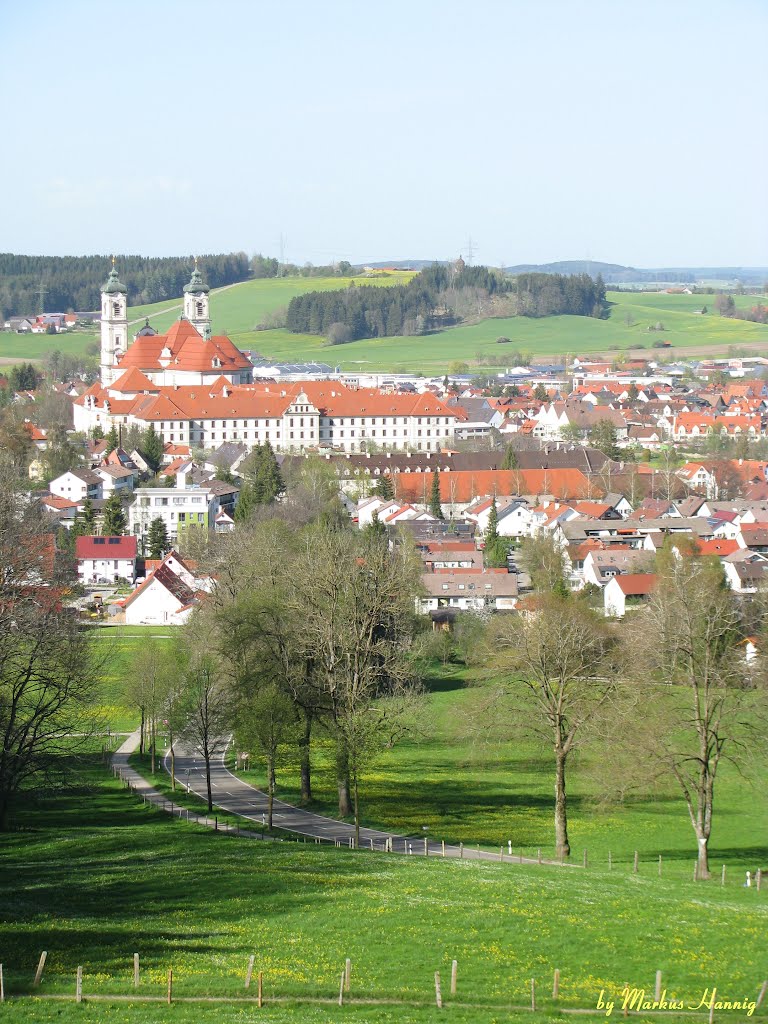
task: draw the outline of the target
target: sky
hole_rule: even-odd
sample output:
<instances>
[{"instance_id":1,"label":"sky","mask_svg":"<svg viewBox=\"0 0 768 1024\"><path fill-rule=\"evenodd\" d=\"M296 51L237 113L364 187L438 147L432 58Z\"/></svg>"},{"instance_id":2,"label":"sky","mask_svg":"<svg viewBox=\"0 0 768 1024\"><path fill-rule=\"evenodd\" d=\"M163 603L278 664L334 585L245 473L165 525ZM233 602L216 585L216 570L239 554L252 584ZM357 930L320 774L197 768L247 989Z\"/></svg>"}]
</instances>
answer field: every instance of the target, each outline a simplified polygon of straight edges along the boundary
<instances>
[{"instance_id":1,"label":"sky","mask_svg":"<svg viewBox=\"0 0 768 1024\"><path fill-rule=\"evenodd\" d=\"M509 265L586 258L639 266L768 266L768 132L766 128L768 8L767 0L581 0L390 0L373 4L340 0L129 0L0 0L3 150L0 159L0 251L36 254L131 253L165 255L246 250L314 264L471 255L476 263Z\"/></svg>"}]
</instances>

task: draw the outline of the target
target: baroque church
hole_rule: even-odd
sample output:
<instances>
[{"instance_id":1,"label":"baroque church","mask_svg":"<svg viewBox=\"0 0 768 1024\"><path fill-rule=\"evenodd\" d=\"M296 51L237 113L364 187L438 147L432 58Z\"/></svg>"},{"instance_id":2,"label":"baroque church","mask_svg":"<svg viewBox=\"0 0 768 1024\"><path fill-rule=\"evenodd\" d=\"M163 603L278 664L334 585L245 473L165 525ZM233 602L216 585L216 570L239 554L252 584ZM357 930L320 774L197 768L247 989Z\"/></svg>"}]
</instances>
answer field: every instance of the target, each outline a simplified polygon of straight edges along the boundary
<instances>
[{"instance_id":1,"label":"baroque church","mask_svg":"<svg viewBox=\"0 0 768 1024\"><path fill-rule=\"evenodd\" d=\"M209 286L204 282L196 261L190 280L183 288L183 314L165 334L158 334L148 323L135 334L132 343L128 341L129 333L127 289L120 281L114 264L101 293L101 384L106 390L117 384L117 391L141 392L148 389L143 385L171 386L213 383L223 377L232 384L247 384L252 382L252 367L249 361L226 336L212 336L209 303Z\"/></svg>"}]
</instances>

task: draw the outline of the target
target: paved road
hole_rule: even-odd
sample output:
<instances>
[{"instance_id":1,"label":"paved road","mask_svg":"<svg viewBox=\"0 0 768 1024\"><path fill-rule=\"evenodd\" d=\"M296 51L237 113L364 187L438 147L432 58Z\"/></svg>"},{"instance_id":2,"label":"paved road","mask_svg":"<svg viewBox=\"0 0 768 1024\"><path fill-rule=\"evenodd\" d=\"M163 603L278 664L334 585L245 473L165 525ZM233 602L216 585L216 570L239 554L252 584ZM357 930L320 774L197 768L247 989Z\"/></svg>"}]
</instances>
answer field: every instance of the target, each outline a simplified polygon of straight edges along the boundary
<instances>
[{"instance_id":1,"label":"paved road","mask_svg":"<svg viewBox=\"0 0 768 1024\"><path fill-rule=\"evenodd\" d=\"M268 800L267 795L236 776L224 766L224 754L220 754L211 765L211 781L213 802L217 807L259 824L266 819ZM404 836L369 828L360 828L360 848L384 851L389 847L393 852L420 855L456 857L500 861L500 854L473 848L443 844L438 840L425 840L425 836ZM354 842L354 825L332 819L275 799L273 807L273 822L276 827L299 835L347 846ZM204 761L201 755L183 749L176 744L175 768L177 781L203 799L207 799ZM502 859L507 862L521 863L517 855L510 857L506 848ZM170 774L170 751L164 759L165 768ZM523 863L537 863L535 859L524 858Z\"/></svg>"}]
</instances>

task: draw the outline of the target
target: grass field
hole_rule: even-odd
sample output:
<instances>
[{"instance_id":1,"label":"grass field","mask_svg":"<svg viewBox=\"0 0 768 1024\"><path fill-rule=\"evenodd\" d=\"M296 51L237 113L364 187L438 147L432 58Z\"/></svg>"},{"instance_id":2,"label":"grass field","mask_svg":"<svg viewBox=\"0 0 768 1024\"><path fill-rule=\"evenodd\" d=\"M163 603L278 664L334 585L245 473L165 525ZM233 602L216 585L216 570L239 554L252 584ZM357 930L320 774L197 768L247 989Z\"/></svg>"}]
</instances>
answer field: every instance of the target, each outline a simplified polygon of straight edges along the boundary
<instances>
[{"instance_id":1,"label":"grass field","mask_svg":"<svg viewBox=\"0 0 768 1024\"><path fill-rule=\"evenodd\" d=\"M464 684L473 680L462 668L436 670L430 681L429 711L425 716L426 740L400 745L381 755L362 784L361 811L365 824L423 837L426 825L430 838L496 848L510 840L514 849L535 856L538 848L553 859L553 766L549 750L516 741L501 744L465 739L467 715L479 691ZM684 805L674 788L637 796L622 806L601 802L600 750L587 750L571 762L568 780L570 836L574 859L580 862L585 847L592 863L606 865L610 850L614 864L629 866L637 849L648 870L655 871L659 855L663 858L663 872L682 880L691 876L696 844ZM711 843L712 861L719 872L722 862L738 878L759 865L768 868L768 794L763 784L765 764L755 763L745 777L726 765L718 778L716 816ZM335 780L332 747L315 742L314 796L316 809L336 816ZM278 795L292 803L299 799L298 763L289 757L277 773ZM263 775L255 768L250 773L255 784L264 786Z\"/></svg>"},{"instance_id":2,"label":"grass field","mask_svg":"<svg viewBox=\"0 0 768 1024\"><path fill-rule=\"evenodd\" d=\"M0 937L7 992L28 992L40 950L49 952L42 993L73 994L76 966L84 966L84 993L130 994L132 953L142 955L141 995L163 995L167 968L173 967L175 996L212 995L240 997L248 955L256 955L256 969L265 972L265 996L334 998L346 956L353 960L353 998L406 1000L423 1004L422 1011L393 1006L359 1010L353 1020L433 1020L433 972L440 969L451 1014L461 1021L504 1020L511 1006L528 1006L530 977L539 979L540 1015L526 1014L531 1022L559 1019L547 995L554 968L561 970L561 1003L566 1006L594 1007L600 989L618 990L625 981L652 989L655 970L662 970L670 995L698 1003L704 988L716 985L722 996L754 998L765 973L764 937L768 916L768 894L745 889L734 879L727 887L615 870L543 867L399 857L291 844L263 844L200 830L145 809L109 778L94 776L90 788L25 808L20 821L30 830L0 837ZM84 1019L73 1003L10 1003L6 1013L15 1020ZM351 1013L330 1004L315 1010L272 1006L264 1016L269 1020L336 1020ZM237 1009L176 1007L172 1019L244 1020ZM122 1006L109 1020L169 1020L169 1009ZM459 991L454 1000L447 993L451 959L459 961Z\"/></svg>"},{"instance_id":3,"label":"grass field","mask_svg":"<svg viewBox=\"0 0 768 1024\"><path fill-rule=\"evenodd\" d=\"M130 705L126 697L126 684L132 670L133 653L149 642L168 644L169 629L161 627L141 626L99 628L93 631L93 635L98 655L103 661L103 678L98 699L93 711L95 721L101 725L105 725L113 732L129 732L139 726L139 713L137 708Z\"/></svg>"},{"instance_id":4,"label":"grass field","mask_svg":"<svg viewBox=\"0 0 768 1024\"><path fill-rule=\"evenodd\" d=\"M226 331L240 348L257 351L268 359L280 361L324 361L345 370L419 371L428 375L444 373L452 361L464 361L474 367L483 359L482 369L507 367L510 349L521 349L543 359L579 354L651 350L654 340L671 341L673 348L657 354L666 359L687 354L725 354L731 346L765 355L768 351L768 326L719 317L714 311L714 296L608 292L612 312L606 320L569 316L534 319L520 318L494 319L453 328L439 334L418 338L367 339L331 348L318 336L290 334L284 330L254 331L253 327L268 313L286 305L295 294L347 286L349 278L288 278L251 281L212 292L211 303L214 331ZM0 359L37 359L54 347L66 353L82 353L96 335L79 333L57 336L23 336L0 333ZM181 299L129 309L130 321L140 321L147 315L158 330L165 330L178 318ZM371 280L371 284L386 286L406 281L413 275L404 272ZM759 301L755 296L734 296L737 305L745 308ZM508 336L514 344L508 347L495 344L498 336ZM703 316L694 312L706 304L711 312ZM661 320L665 332L648 331Z\"/></svg>"}]
</instances>

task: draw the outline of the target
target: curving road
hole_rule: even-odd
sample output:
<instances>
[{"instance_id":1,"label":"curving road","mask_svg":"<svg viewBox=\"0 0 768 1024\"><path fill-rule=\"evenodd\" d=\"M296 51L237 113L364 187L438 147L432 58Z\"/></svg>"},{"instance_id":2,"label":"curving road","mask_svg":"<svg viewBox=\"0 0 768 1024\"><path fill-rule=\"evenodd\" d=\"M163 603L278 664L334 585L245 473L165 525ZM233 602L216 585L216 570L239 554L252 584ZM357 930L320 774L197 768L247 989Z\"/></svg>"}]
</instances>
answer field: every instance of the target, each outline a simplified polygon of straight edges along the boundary
<instances>
[{"instance_id":1,"label":"curving road","mask_svg":"<svg viewBox=\"0 0 768 1024\"><path fill-rule=\"evenodd\" d=\"M426 839L422 836L405 836L374 829L360 827L360 848L418 855L440 856L533 864L537 859L510 856L507 850L497 853L455 845L444 845L439 841ZM213 803L219 808L261 825L266 820L268 796L231 772L225 765L223 752L211 762L211 782ZM354 843L355 830L354 825L332 819L275 799L273 803L273 822L275 827L315 840L350 846ZM181 748L176 744L175 769L177 781L203 800L207 800L205 765L201 755ZM165 770L170 774L170 749L164 759Z\"/></svg>"}]
</instances>

